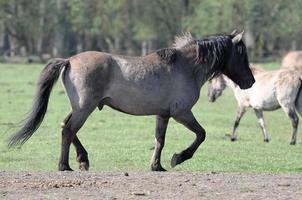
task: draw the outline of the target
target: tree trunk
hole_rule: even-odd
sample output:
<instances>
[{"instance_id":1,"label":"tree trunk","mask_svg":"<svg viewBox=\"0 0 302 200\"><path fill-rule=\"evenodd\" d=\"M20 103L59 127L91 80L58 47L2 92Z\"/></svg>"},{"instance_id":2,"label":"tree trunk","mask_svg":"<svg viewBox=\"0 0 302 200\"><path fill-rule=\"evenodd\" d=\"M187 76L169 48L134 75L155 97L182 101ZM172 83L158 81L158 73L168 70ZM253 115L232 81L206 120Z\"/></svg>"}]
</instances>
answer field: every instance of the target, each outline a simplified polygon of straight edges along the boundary
<instances>
[{"instance_id":1,"label":"tree trunk","mask_svg":"<svg viewBox=\"0 0 302 200\"><path fill-rule=\"evenodd\" d=\"M4 27L3 23L0 23L0 49L1 55L3 51L4 53L5 39L5 34Z\"/></svg>"},{"instance_id":2,"label":"tree trunk","mask_svg":"<svg viewBox=\"0 0 302 200\"><path fill-rule=\"evenodd\" d=\"M43 49L42 47L43 43L44 33L45 15L45 0L41 0L40 2L40 6L38 7L40 7L39 12L40 10L39 28L39 34L37 40L37 45L36 47L37 53L40 57L41 56L43 52L42 53Z\"/></svg>"},{"instance_id":3,"label":"tree trunk","mask_svg":"<svg viewBox=\"0 0 302 200\"><path fill-rule=\"evenodd\" d=\"M189 11L189 2L190 4L189 0L181 0L182 7L184 7L184 11L183 12L184 16L187 16Z\"/></svg>"},{"instance_id":4,"label":"tree trunk","mask_svg":"<svg viewBox=\"0 0 302 200\"><path fill-rule=\"evenodd\" d=\"M142 41L141 46L141 55L143 56L147 54L148 49L147 46L148 48L147 41L143 40L145 41Z\"/></svg>"},{"instance_id":5,"label":"tree trunk","mask_svg":"<svg viewBox=\"0 0 302 200\"><path fill-rule=\"evenodd\" d=\"M13 37L9 35L8 39L9 43L9 50L7 55L11 57L14 57L16 55L15 52L17 47L17 43L14 37Z\"/></svg>"},{"instance_id":6,"label":"tree trunk","mask_svg":"<svg viewBox=\"0 0 302 200\"><path fill-rule=\"evenodd\" d=\"M154 51L154 44L153 40L149 39L151 40L148 40L148 44L147 53Z\"/></svg>"},{"instance_id":7,"label":"tree trunk","mask_svg":"<svg viewBox=\"0 0 302 200\"><path fill-rule=\"evenodd\" d=\"M297 42L294 40L292 40L291 45L291 50L295 51L296 49L297 51Z\"/></svg>"},{"instance_id":8,"label":"tree trunk","mask_svg":"<svg viewBox=\"0 0 302 200\"><path fill-rule=\"evenodd\" d=\"M120 38L119 37L115 37L114 40L114 51L115 53L119 53L120 51Z\"/></svg>"},{"instance_id":9,"label":"tree trunk","mask_svg":"<svg viewBox=\"0 0 302 200\"><path fill-rule=\"evenodd\" d=\"M84 44L83 37L77 37L76 54L77 53L79 53L83 51L84 49L83 42Z\"/></svg>"},{"instance_id":10,"label":"tree trunk","mask_svg":"<svg viewBox=\"0 0 302 200\"><path fill-rule=\"evenodd\" d=\"M56 23L57 25L55 31L54 44L52 53L54 58L55 57L62 56L63 54L64 34L63 29L64 31L64 24L62 24L62 15L61 15L63 12L63 1L61 0L56 0L57 13L59 13L56 16Z\"/></svg>"}]
</instances>

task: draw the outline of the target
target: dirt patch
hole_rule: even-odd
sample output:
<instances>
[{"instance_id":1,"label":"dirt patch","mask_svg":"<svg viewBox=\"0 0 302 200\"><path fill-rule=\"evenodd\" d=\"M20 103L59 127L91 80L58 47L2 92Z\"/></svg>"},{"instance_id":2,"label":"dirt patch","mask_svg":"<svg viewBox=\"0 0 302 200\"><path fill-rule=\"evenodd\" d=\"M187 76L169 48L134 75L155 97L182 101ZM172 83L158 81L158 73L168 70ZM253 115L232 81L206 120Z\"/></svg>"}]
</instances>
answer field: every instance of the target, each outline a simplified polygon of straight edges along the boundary
<instances>
[{"instance_id":1,"label":"dirt patch","mask_svg":"<svg viewBox=\"0 0 302 200\"><path fill-rule=\"evenodd\" d=\"M158 173L148 172L130 172L126 173L120 172L84 172L4 172L0 172L0 199L302 199L302 174L264 174L242 173L205 173L173 172Z\"/></svg>"}]
</instances>

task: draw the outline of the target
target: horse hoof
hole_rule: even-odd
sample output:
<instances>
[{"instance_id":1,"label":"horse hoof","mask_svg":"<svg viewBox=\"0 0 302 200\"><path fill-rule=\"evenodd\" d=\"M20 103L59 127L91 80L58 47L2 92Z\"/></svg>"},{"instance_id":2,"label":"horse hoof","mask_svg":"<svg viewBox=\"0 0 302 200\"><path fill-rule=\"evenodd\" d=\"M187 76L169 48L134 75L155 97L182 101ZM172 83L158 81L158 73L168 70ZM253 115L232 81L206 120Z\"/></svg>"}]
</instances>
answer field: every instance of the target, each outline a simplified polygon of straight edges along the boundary
<instances>
[{"instance_id":1,"label":"horse hoof","mask_svg":"<svg viewBox=\"0 0 302 200\"><path fill-rule=\"evenodd\" d=\"M160 165L151 165L151 171L156 171L161 172L168 171L164 168L159 164Z\"/></svg>"},{"instance_id":2,"label":"horse hoof","mask_svg":"<svg viewBox=\"0 0 302 200\"><path fill-rule=\"evenodd\" d=\"M231 140L233 142L237 140L237 139L232 137Z\"/></svg>"},{"instance_id":3,"label":"horse hoof","mask_svg":"<svg viewBox=\"0 0 302 200\"><path fill-rule=\"evenodd\" d=\"M173 168L177 165L183 162L181 158L180 154L176 154L176 153L172 156L171 163L171 167Z\"/></svg>"},{"instance_id":4,"label":"horse hoof","mask_svg":"<svg viewBox=\"0 0 302 200\"><path fill-rule=\"evenodd\" d=\"M290 145L295 145L296 143L296 141L292 141L291 140Z\"/></svg>"},{"instance_id":5,"label":"horse hoof","mask_svg":"<svg viewBox=\"0 0 302 200\"><path fill-rule=\"evenodd\" d=\"M269 139L264 139L264 142L268 143L269 141Z\"/></svg>"},{"instance_id":6,"label":"horse hoof","mask_svg":"<svg viewBox=\"0 0 302 200\"><path fill-rule=\"evenodd\" d=\"M81 162L79 166L79 169L82 171L88 171L89 169L89 164L85 162Z\"/></svg>"},{"instance_id":7,"label":"horse hoof","mask_svg":"<svg viewBox=\"0 0 302 200\"><path fill-rule=\"evenodd\" d=\"M59 166L58 170L61 171L74 171L67 165L63 164L59 164Z\"/></svg>"}]
</instances>

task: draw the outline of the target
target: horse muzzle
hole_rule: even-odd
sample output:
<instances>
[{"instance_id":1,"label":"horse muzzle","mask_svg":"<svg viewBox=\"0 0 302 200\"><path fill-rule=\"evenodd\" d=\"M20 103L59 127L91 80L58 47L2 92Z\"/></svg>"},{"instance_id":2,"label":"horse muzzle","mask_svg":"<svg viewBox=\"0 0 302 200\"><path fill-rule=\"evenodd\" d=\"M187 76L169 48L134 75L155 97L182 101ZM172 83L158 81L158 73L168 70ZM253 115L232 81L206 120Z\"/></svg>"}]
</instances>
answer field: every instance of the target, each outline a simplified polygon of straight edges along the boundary
<instances>
[{"instance_id":1,"label":"horse muzzle","mask_svg":"<svg viewBox=\"0 0 302 200\"><path fill-rule=\"evenodd\" d=\"M216 98L213 96L209 97L208 96L208 101L212 103L216 101Z\"/></svg>"},{"instance_id":2,"label":"horse muzzle","mask_svg":"<svg viewBox=\"0 0 302 200\"><path fill-rule=\"evenodd\" d=\"M252 86L255 82L254 76L253 78L252 78L248 80L243 81L241 84L238 84L241 90L242 89L247 89L251 87L252 87Z\"/></svg>"}]
</instances>

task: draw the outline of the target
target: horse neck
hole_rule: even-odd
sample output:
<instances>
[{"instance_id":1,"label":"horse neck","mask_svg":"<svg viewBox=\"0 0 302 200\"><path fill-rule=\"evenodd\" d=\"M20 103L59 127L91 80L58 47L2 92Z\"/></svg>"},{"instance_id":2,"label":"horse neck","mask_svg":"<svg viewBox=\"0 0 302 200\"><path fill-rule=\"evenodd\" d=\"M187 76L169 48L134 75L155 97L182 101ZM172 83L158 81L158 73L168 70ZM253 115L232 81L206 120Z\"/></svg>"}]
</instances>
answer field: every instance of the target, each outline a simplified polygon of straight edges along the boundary
<instances>
[{"instance_id":1,"label":"horse neck","mask_svg":"<svg viewBox=\"0 0 302 200\"><path fill-rule=\"evenodd\" d=\"M195 73L197 84L199 88L200 89L205 82L209 80L212 75L213 74L211 68L210 69L210 65L207 64L203 64L200 66L196 67L196 75Z\"/></svg>"},{"instance_id":2,"label":"horse neck","mask_svg":"<svg viewBox=\"0 0 302 200\"><path fill-rule=\"evenodd\" d=\"M184 55L184 60L185 64L183 63L181 64L186 67L187 67L191 68L190 69L193 73L193 75L197 83L198 88L200 89L206 81L208 81L211 76L212 78L212 76L214 72L212 68L212 64L213 60L212 59L206 62L199 62L196 54L196 50L194 46L190 47L192 48L187 48L184 50L182 50L182 54Z\"/></svg>"},{"instance_id":3,"label":"horse neck","mask_svg":"<svg viewBox=\"0 0 302 200\"><path fill-rule=\"evenodd\" d=\"M237 88L239 88L237 84L235 83L229 78L225 75L222 75L223 79L225 82L227 87L231 88L234 92L235 90L236 92Z\"/></svg>"}]
</instances>

